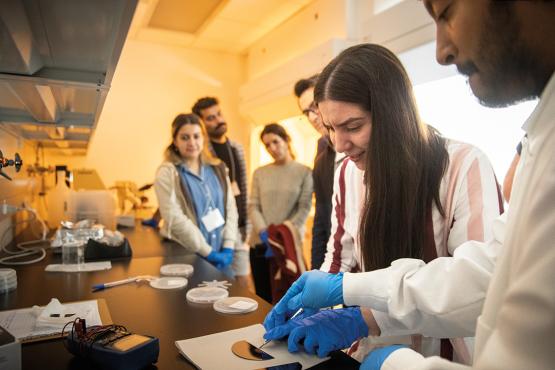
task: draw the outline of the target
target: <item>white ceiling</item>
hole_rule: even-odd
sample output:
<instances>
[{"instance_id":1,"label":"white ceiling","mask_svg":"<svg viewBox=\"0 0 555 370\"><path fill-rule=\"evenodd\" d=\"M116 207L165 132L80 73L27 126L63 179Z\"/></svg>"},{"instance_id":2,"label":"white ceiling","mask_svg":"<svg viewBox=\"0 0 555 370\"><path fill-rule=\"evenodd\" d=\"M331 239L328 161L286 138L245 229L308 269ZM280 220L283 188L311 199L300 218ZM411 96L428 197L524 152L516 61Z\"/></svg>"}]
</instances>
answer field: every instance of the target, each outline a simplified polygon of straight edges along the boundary
<instances>
[{"instance_id":1,"label":"white ceiling","mask_svg":"<svg viewBox=\"0 0 555 370\"><path fill-rule=\"evenodd\" d=\"M314 0L178 0L140 0L130 30L129 37L139 40L234 53L242 53L252 44Z\"/></svg>"}]
</instances>

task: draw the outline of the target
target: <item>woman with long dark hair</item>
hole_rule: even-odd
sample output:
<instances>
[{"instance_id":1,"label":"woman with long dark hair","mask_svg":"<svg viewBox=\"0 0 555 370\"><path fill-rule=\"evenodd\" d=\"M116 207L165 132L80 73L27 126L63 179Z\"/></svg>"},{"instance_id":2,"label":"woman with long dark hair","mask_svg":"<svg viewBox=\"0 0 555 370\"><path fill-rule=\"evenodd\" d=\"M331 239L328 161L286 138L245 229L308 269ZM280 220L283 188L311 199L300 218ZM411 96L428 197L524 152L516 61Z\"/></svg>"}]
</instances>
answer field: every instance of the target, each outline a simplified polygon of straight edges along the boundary
<instances>
[{"instance_id":1,"label":"woman with long dark hair","mask_svg":"<svg viewBox=\"0 0 555 370\"><path fill-rule=\"evenodd\" d=\"M321 73L315 88L315 100L337 151L345 153L348 159L341 165L335 189L331 237L323 270L331 273L344 272L371 271L386 268L393 262L401 269L416 259L428 262L438 257L453 255L456 247L468 240L484 241L492 236L491 222L503 211L499 191L493 170L485 155L471 145L447 139L420 120L413 96L411 83L401 63L393 53L381 46L366 44L347 49L331 62ZM292 322L276 330L280 336L302 325L305 333L324 322L339 326L341 335L320 335L319 351L347 347L356 339L367 336L369 328L363 317L370 323L370 333L384 336L421 333L414 317L402 313L411 310L399 303L399 313L389 312L391 316L404 317L399 321L392 320L387 314L354 308L333 312L321 312L306 322ZM333 281L333 296L350 305L351 296L358 304L367 293L375 281L365 281L362 274L338 274L324 277ZM330 296L306 286L294 303L329 303ZM440 354L440 341L418 337L413 344L426 354ZM448 306L452 297L435 297L432 292L420 291L421 297L431 305ZM280 302L265 322L269 329L282 322L285 313ZM453 341L459 361L470 362L470 356L462 338ZM357 358L362 359L371 345L372 339L357 344ZM289 338L290 348L295 349L300 338L292 332ZM345 329L354 323L361 324L348 335ZM297 289L292 289L283 300L288 300ZM445 352L451 350L450 343L444 343ZM418 290L418 285L403 288ZM342 325L342 317L350 323ZM275 332L268 337L277 337Z\"/></svg>"},{"instance_id":2,"label":"woman with long dark hair","mask_svg":"<svg viewBox=\"0 0 555 370\"><path fill-rule=\"evenodd\" d=\"M207 144L208 137L205 128L199 118L193 114L178 114L172 124L172 141L165 152L165 159L156 172L155 189L163 222L161 230L162 235L177 242L192 252L196 252L228 275L233 276L231 266L235 244L238 237L238 215L225 164L210 154Z\"/></svg>"}]
</instances>

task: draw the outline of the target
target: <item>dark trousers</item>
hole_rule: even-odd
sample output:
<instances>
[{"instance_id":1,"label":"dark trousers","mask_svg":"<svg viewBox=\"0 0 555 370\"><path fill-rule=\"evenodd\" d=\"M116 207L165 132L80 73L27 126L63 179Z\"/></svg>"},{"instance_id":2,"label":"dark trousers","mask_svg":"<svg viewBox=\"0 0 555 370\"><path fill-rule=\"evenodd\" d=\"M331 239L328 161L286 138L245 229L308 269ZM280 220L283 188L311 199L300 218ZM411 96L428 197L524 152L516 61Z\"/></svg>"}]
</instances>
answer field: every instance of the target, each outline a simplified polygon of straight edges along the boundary
<instances>
[{"instance_id":1,"label":"dark trousers","mask_svg":"<svg viewBox=\"0 0 555 370\"><path fill-rule=\"evenodd\" d=\"M272 291L270 281L270 272L268 259L264 256L267 248L265 244L257 244L254 248L250 248L250 253L249 253L251 269L255 287L256 294L263 299L270 303L272 302Z\"/></svg>"}]
</instances>

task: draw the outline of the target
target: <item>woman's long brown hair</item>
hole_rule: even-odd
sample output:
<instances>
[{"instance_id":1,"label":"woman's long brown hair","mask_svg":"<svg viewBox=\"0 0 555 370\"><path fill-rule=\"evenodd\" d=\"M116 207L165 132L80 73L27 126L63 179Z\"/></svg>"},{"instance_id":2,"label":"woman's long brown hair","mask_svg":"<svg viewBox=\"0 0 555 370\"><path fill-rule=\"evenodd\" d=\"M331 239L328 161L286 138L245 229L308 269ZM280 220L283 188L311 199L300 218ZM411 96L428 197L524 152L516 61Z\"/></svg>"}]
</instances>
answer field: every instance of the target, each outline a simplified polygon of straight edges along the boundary
<instances>
[{"instance_id":1,"label":"woman's long brown hair","mask_svg":"<svg viewBox=\"0 0 555 370\"><path fill-rule=\"evenodd\" d=\"M435 130L421 123L416 107L409 78L401 63L395 55L384 47L372 44L363 44L346 49L323 70L315 87L315 99L317 103L327 100L353 103L370 113L372 127L370 140L367 149L364 181L366 185L365 200L359 228L359 238L365 270L369 271L386 267L399 258L423 258L426 236L426 224L433 202L444 213L439 197L440 183L449 161L444 139Z\"/></svg>"}]
</instances>

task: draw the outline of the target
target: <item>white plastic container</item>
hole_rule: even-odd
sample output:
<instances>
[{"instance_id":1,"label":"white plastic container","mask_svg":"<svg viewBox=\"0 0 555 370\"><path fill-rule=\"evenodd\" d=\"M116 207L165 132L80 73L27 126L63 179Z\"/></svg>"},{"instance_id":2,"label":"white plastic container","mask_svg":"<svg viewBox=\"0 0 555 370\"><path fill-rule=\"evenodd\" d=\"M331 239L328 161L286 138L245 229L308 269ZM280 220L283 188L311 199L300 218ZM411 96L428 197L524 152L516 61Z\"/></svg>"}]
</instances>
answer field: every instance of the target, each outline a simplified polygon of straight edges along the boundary
<instances>
[{"instance_id":1,"label":"white plastic container","mask_svg":"<svg viewBox=\"0 0 555 370\"><path fill-rule=\"evenodd\" d=\"M71 190L66 185L64 180L65 178L65 171L58 171L57 174L58 181L55 187L47 192L46 198L48 213L48 225L52 228L56 228L60 226L60 222L66 219L67 204L69 195Z\"/></svg>"},{"instance_id":2,"label":"white plastic container","mask_svg":"<svg viewBox=\"0 0 555 370\"><path fill-rule=\"evenodd\" d=\"M14 269L6 268L0 268L0 294L8 292L17 288L17 277L16 272Z\"/></svg>"},{"instance_id":3,"label":"white plastic container","mask_svg":"<svg viewBox=\"0 0 555 370\"><path fill-rule=\"evenodd\" d=\"M106 190L82 190L78 191L71 191L69 195L67 216L68 220L75 222L85 219L92 219L109 229L114 230L116 229L116 199L110 191Z\"/></svg>"}]
</instances>

